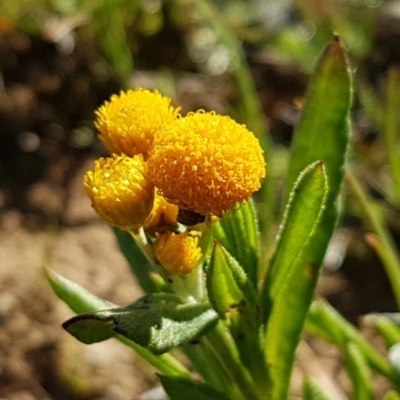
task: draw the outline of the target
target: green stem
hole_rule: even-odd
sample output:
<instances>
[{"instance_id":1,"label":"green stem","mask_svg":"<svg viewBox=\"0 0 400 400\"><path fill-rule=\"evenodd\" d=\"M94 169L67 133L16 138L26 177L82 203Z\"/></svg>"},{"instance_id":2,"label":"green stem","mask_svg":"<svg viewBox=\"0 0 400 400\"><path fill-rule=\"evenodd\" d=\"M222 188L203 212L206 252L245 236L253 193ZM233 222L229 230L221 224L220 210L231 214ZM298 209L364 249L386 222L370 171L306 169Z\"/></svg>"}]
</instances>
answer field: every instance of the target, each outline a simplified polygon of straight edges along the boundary
<instances>
[{"instance_id":1,"label":"green stem","mask_svg":"<svg viewBox=\"0 0 400 400\"><path fill-rule=\"evenodd\" d=\"M209 0L187 0L193 7L198 10L203 18L214 30L219 37L220 41L224 44L235 64L234 75L242 104L245 120L248 126L255 134L259 140L264 152L264 158L267 163L271 159L270 154L272 147L272 142L268 134L265 119L251 72L244 52L240 41L232 30L226 24L226 19L223 17ZM262 185L260 193L263 201L260 205L260 230L262 238L267 242L269 232L274 220L274 213L270 211L275 208L274 181L270 176L267 176Z\"/></svg>"},{"instance_id":2,"label":"green stem","mask_svg":"<svg viewBox=\"0 0 400 400\"><path fill-rule=\"evenodd\" d=\"M378 240L376 243L372 242L372 244L376 244L375 248L384 266L390 282L396 301L398 307L400 310L400 257L395 243L388 230L386 225L380 216L375 210L375 206L358 180L352 172L347 171L346 176L346 180L349 184L350 188L360 204L363 212L370 226L370 227L377 236Z\"/></svg>"},{"instance_id":3,"label":"green stem","mask_svg":"<svg viewBox=\"0 0 400 400\"><path fill-rule=\"evenodd\" d=\"M232 340L228 335L221 321L213 331L208 334L205 339L207 344L213 351L223 367L225 371L230 377L230 381L235 383L240 390L240 399L267 399L266 394L264 393L258 393L258 390L255 384L247 370L240 361L239 356L236 349L231 344Z\"/></svg>"},{"instance_id":4,"label":"green stem","mask_svg":"<svg viewBox=\"0 0 400 400\"><path fill-rule=\"evenodd\" d=\"M182 365L179 361L169 354L165 354L158 356L155 355L145 348L120 335L117 335L116 338L127 346L134 350L138 355L144 359L162 373L166 375L183 376L189 377L191 375L187 368Z\"/></svg>"},{"instance_id":5,"label":"green stem","mask_svg":"<svg viewBox=\"0 0 400 400\"><path fill-rule=\"evenodd\" d=\"M204 381L210 384L216 388L228 393L232 392L232 382L229 375L220 364L219 360L215 355L213 351L210 347L207 341L202 338L200 345L184 345L183 350L197 372L203 377Z\"/></svg>"},{"instance_id":6,"label":"green stem","mask_svg":"<svg viewBox=\"0 0 400 400\"><path fill-rule=\"evenodd\" d=\"M129 232L135 241L138 246L142 251L145 256L151 265L157 270L159 270L159 268L156 262L155 263L154 255L152 247L148 241L145 234L144 229L141 227L139 230L134 232L130 231Z\"/></svg>"}]
</instances>

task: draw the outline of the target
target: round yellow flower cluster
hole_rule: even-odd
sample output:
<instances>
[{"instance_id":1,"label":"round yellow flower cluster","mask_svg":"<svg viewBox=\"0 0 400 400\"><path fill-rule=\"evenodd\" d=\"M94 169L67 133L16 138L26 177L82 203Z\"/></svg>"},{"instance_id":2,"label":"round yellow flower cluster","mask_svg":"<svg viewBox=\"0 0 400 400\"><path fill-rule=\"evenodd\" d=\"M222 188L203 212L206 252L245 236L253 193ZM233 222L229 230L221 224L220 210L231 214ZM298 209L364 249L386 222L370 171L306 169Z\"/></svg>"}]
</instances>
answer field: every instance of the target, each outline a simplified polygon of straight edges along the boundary
<instances>
[{"instance_id":1,"label":"round yellow flower cluster","mask_svg":"<svg viewBox=\"0 0 400 400\"><path fill-rule=\"evenodd\" d=\"M201 110L183 117L179 108L172 107L170 98L163 96L157 91L138 89L126 91L114 96L97 110L95 125L99 131L99 138L113 156L96 161L94 170L87 173L84 180L86 191L96 212L107 222L124 230L135 231L140 228L157 237L154 244L155 254L166 269L178 274L187 273L198 261L200 252L196 239L189 235L172 233L178 221L187 225L193 225L213 215L220 217L237 203L245 201L260 187L260 181L265 175L265 164L261 147L253 133L230 118ZM183 259L177 254L185 254Z\"/></svg>"},{"instance_id":2,"label":"round yellow flower cluster","mask_svg":"<svg viewBox=\"0 0 400 400\"><path fill-rule=\"evenodd\" d=\"M257 139L244 125L240 125L228 117L202 111L191 113L184 118L176 119L163 127L155 138L153 148L148 159L149 175L151 180L165 198L183 209L204 215L211 213L218 216L222 216L223 212L232 208L237 202L241 202L249 198L253 192L260 188L260 180L265 174L265 165L261 148Z\"/></svg>"}]
</instances>

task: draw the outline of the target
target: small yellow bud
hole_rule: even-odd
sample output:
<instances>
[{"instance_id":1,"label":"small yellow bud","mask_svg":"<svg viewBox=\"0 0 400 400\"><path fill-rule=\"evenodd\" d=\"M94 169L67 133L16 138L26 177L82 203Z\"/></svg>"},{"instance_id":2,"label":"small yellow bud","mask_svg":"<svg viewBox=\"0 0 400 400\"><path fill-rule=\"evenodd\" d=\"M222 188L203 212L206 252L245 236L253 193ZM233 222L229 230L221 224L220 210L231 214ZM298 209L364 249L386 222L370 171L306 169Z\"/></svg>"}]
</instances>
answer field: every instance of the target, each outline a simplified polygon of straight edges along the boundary
<instances>
[{"instance_id":1,"label":"small yellow bud","mask_svg":"<svg viewBox=\"0 0 400 400\"><path fill-rule=\"evenodd\" d=\"M150 215L146 220L143 226L144 230L149 233L162 232L172 228L177 224L178 207L175 205L167 202L163 196L156 194L153 208Z\"/></svg>"},{"instance_id":2,"label":"small yellow bud","mask_svg":"<svg viewBox=\"0 0 400 400\"><path fill-rule=\"evenodd\" d=\"M87 194L91 201L93 207L100 217L110 224L125 230L135 230L141 227L151 211L154 203L155 190L153 185L147 178L147 167L142 155L138 155L132 158L130 157L113 155L115 156L108 158L101 158L95 162L94 170L87 172L84 178L84 182Z\"/></svg>"},{"instance_id":3,"label":"small yellow bud","mask_svg":"<svg viewBox=\"0 0 400 400\"><path fill-rule=\"evenodd\" d=\"M180 234L170 233L166 233L158 236L154 244L154 251L155 257L160 263L164 269L172 274L181 275L189 273L196 267L202 256L201 250L198 244L198 237L193 237L187 232Z\"/></svg>"},{"instance_id":4,"label":"small yellow bud","mask_svg":"<svg viewBox=\"0 0 400 400\"><path fill-rule=\"evenodd\" d=\"M153 92L145 89L140 88L135 90L121 91L120 95L113 95L110 100L100 107L96 112L96 118L95 125L100 133L99 137L109 151L119 155L124 154L130 156L138 154L143 154L145 160L152 147L155 133L159 131L164 124L169 123L177 118L180 108L174 108L169 97L163 96L157 91Z\"/></svg>"}]
</instances>

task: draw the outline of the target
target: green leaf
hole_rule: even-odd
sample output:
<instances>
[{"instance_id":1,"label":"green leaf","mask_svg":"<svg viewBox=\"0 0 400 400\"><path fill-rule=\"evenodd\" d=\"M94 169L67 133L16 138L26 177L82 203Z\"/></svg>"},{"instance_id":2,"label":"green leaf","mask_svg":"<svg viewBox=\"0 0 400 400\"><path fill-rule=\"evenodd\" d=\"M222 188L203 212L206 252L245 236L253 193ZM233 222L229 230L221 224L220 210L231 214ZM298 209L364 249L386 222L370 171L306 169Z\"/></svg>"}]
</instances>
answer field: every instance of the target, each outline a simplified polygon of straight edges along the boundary
<instances>
[{"instance_id":1,"label":"green leaf","mask_svg":"<svg viewBox=\"0 0 400 400\"><path fill-rule=\"evenodd\" d=\"M385 400L400 400L400 394L395 392L396 391L392 391L388 392L384 399Z\"/></svg>"},{"instance_id":2,"label":"green leaf","mask_svg":"<svg viewBox=\"0 0 400 400\"><path fill-rule=\"evenodd\" d=\"M230 398L220 391L205 383L191 380L191 379L180 377L174 377L162 375L158 375L165 390L171 400L180 400L184 399L197 400L230 400Z\"/></svg>"},{"instance_id":3,"label":"green leaf","mask_svg":"<svg viewBox=\"0 0 400 400\"><path fill-rule=\"evenodd\" d=\"M349 112L351 104L352 83L346 53L337 37L327 47L313 73L301 119L295 131L291 152L287 185L287 191L291 189L300 172L315 160L320 160L324 162L330 190L326 203L326 210L314 240L314 248L312 262L318 265L322 262L330 239L334 230L338 215L339 209L337 201L343 179L344 170L350 133L350 125Z\"/></svg>"},{"instance_id":4,"label":"green leaf","mask_svg":"<svg viewBox=\"0 0 400 400\"><path fill-rule=\"evenodd\" d=\"M390 364L361 334L357 329L346 320L331 306L327 302L322 300L314 301L310 309L306 323L306 329L310 332L338 346L342 352L346 352L346 347L349 342L356 344L372 369L388 378L392 385L400 390L400 380L398 375Z\"/></svg>"},{"instance_id":5,"label":"green leaf","mask_svg":"<svg viewBox=\"0 0 400 400\"><path fill-rule=\"evenodd\" d=\"M57 296L62 300L74 311L78 313L92 312L111 307L111 303L104 301L91 293L76 283L63 277L52 270L46 269L45 271L46 277ZM140 356L156 368L161 372L167 374L185 376L189 375L189 371L178 361L172 356L168 354L164 354L160 356L156 356L148 350L118 334L116 338L127 346L131 348ZM102 334L106 336L108 327Z\"/></svg>"},{"instance_id":6,"label":"green leaf","mask_svg":"<svg viewBox=\"0 0 400 400\"><path fill-rule=\"evenodd\" d=\"M393 67L388 71L386 100L384 110L383 127L383 131L387 154L392 174L397 204L400 204L400 159L398 153L398 149L400 142L400 116L399 112L400 106L400 67Z\"/></svg>"},{"instance_id":7,"label":"green leaf","mask_svg":"<svg viewBox=\"0 0 400 400\"><path fill-rule=\"evenodd\" d=\"M266 325L264 345L265 359L270 368L272 391L272 399L284 400L287 396L295 353L307 313L314 294L319 273L320 265L313 262L313 251L316 232L322 216L328 191L327 182L324 166L322 162L316 162L302 172L292 192L279 236L279 240L271 263L269 272L261 296L263 312L263 320Z\"/></svg>"},{"instance_id":8,"label":"green leaf","mask_svg":"<svg viewBox=\"0 0 400 400\"><path fill-rule=\"evenodd\" d=\"M257 302L257 294L252 284L244 270L241 266L229 253L221 244L215 241L209 264L207 267L207 272L206 281L209 299L214 308L223 320L232 312L237 312L238 309L248 304L254 307Z\"/></svg>"},{"instance_id":9,"label":"green leaf","mask_svg":"<svg viewBox=\"0 0 400 400\"><path fill-rule=\"evenodd\" d=\"M111 307L113 303L111 303L99 298L78 284L60 275L54 271L47 268L44 269L45 275L53 290L58 297L62 300L76 313L92 312Z\"/></svg>"},{"instance_id":10,"label":"green leaf","mask_svg":"<svg viewBox=\"0 0 400 400\"><path fill-rule=\"evenodd\" d=\"M98 311L94 313L87 313L81 314L70 319L63 323L63 328L78 340L86 344L91 344L100 342L112 338L117 334L114 328L114 321L113 317L115 312L120 309L116 307L116 311L110 310Z\"/></svg>"},{"instance_id":11,"label":"green leaf","mask_svg":"<svg viewBox=\"0 0 400 400\"><path fill-rule=\"evenodd\" d=\"M329 398L322 390L319 386L318 384L308 377L304 380L302 391L303 400L329 400Z\"/></svg>"},{"instance_id":12,"label":"green leaf","mask_svg":"<svg viewBox=\"0 0 400 400\"><path fill-rule=\"evenodd\" d=\"M256 289L258 280L257 271L259 255L259 243L256 213L253 202L251 199L246 203L238 205L236 209L226 213L222 219L217 224L213 226L213 231L214 237L239 263L243 268Z\"/></svg>"},{"instance_id":13,"label":"green leaf","mask_svg":"<svg viewBox=\"0 0 400 400\"><path fill-rule=\"evenodd\" d=\"M388 357L389 360L391 364L397 373L400 375L400 343L397 343L395 344L389 348Z\"/></svg>"},{"instance_id":14,"label":"green leaf","mask_svg":"<svg viewBox=\"0 0 400 400\"><path fill-rule=\"evenodd\" d=\"M392 321L389 317L390 313L388 316L378 314L374 314L366 317L369 321L371 321L377 330L383 337L388 348L395 344L400 342L400 329L399 325ZM399 314L397 313L393 315L398 319Z\"/></svg>"},{"instance_id":15,"label":"green leaf","mask_svg":"<svg viewBox=\"0 0 400 400\"><path fill-rule=\"evenodd\" d=\"M154 273L153 267L141 249L133 238L130 233L121 230L117 228L113 228L120 250L127 260L135 277L144 291L149 294L159 291L159 287L152 278L152 273Z\"/></svg>"},{"instance_id":16,"label":"green leaf","mask_svg":"<svg viewBox=\"0 0 400 400\"><path fill-rule=\"evenodd\" d=\"M352 343L349 343L346 347L346 363L348 374L351 380L353 388L353 398L358 399L369 400L373 400L374 396L372 386L372 378L369 367L366 361L364 356L359 347Z\"/></svg>"},{"instance_id":17,"label":"green leaf","mask_svg":"<svg viewBox=\"0 0 400 400\"><path fill-rule=\"evenodd\" d=\"M155 354L161 354L184 343L190 342L198 338L213 328L218 320L217 314L210 308L209 303L181 304L177 296L170 293L159 293L143 297L126 308L117 308L79 315L65 322L63 326L69 333L84 343L92 343L110 338L113 331L122 335L148 349Z\"/></svg>"},{"instance_id":18,"label":"green leaf","mask_svg":"<svg viewBox=\"0 0 400 400\"><path fill-rule=\"evenodd\" d=\"M346 179L349 188L358 201L366 221L369 225L371 229L376 235L368 235L367 238L369 244L374 248L381 260L385 269L395 297L398 308L400 308L400 254L396 243L388 228L388 222L383 218L381 213L377 209L376 203L368 194L354 174L347 170Z\"/></svg>"},{"instance_id":19,"label":"green leaf","mask_svg":"<svg viewBox=\"0 0 400 400\"><path fill-rule=\"evenodd\" d=\"M264 368L264 363L259 334L260 320L257 293L244 270L222 245L215 241L209 264L207 268L206 283L210 302L219 315L221 319L228 319L227 324L234 339L240 354L241 361L251 372L254 380L259 381L264 383L267 372Z\"/></svg>"},{"instance_id":20,"label":"green leaf","mask_svg":"<svg viewBox=\"0 0 400 400\"><path fill-rule=\"evenodd\" d=\"M266 324L265 347L266 362L270 367L270 376L272 388L271 399L280 400L287 398L290 376L294 358L294 354L304 322L315 288L320 267L339 214L338 197L343 179L344 169L350 132L349 110L351 103L351 77L345 51L336 37L328 46L321 58L313 74L301 120L296 129L292 147L287 188L291 188L301 172L309 165L317 160L322 160L309 169L307 174L296 185L296 190L300 193L291 192L290 209L286 211L284 227L280 234L280 239L268 273L262 294L262 305ZM324 213L320 212L322 206L326 207Z\"/></svg>"}]
</instances>

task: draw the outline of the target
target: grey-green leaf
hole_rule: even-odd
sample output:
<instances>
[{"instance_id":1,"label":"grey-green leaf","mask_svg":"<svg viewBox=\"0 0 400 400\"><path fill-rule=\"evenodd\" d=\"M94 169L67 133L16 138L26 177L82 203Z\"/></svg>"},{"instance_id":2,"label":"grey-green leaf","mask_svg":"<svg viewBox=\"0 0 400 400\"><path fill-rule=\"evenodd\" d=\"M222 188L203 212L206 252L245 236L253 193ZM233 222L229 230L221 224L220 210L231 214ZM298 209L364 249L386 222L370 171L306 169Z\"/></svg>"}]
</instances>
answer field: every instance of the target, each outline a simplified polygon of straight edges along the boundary
<instances>
[{"instance_id":1,"label":"grey-green leaf","mask_svg":"<svg viewBox=\"0 0 400 400\"><path fill-rule=\"evenodd\" d=\"M112 337L112 332L120 334L151 351L155 354L161 354L184 343L194 341L213 328L218 320L218 316L208 303L182 304L175 295L168 293L160 293L152 295L145 296L126 308L118 308L79 315L67 321L63 325L65 329L79 340L85 343L92 343Z\"/></svg>"},{"instance_id":2,"label":"grey-green leaf","mask_svg":"<svg viewBox=\"0 0 400 400\"><path fill-rule=\"evenodd\" d=\"M80 341L86 344L91 344L100 342L111 338L116 335L113 318L114 312L106 310L88 314L81 314L70 319L63 324L63 328Z\"/></svg>"},{"instance_id":3,"label":"grey-green leaf","mask_svg":"<svg viewBox=\"0 0 400 400\"><path fill-rule=\"evenodd\" d=\"M108 308L113 304L99 298L78 284L62 276L51 270L45 270L46 277L56 294L74 311L78 313L86 313ZM169 354L164 354L160 356L156 356L148 350L118 334L117 339L121 341L127 346L133 349L139 355L161 372L167 374L185 376L189 375L189 371L177 360ZM91 340L99 340L103 334L103 341L110 332L107 325L101 334ZM90 338L85 339L90 341Z\"/></svg>"}]
</instances>

